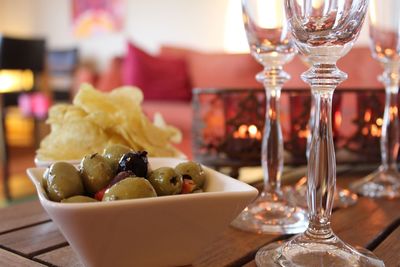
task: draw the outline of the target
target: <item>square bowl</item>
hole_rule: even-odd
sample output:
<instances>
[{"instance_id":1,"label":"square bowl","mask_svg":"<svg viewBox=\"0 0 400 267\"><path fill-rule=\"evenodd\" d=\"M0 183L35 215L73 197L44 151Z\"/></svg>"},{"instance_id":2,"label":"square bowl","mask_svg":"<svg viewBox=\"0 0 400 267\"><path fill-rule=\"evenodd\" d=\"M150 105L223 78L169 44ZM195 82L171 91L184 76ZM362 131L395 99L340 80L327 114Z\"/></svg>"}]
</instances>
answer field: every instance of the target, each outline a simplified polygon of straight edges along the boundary
<instances>
[{"instance_id":1,"label":"square bowl","mask_svg":"<svg viewBox=\"0 0 400 267\"><path fill-rule=\"evenodd\" d=\"M57 161L53 160L43 159L36 157L34 158L34 162L36 166L37 167L42 168L46 168L48 167L55 162ZM62 160L65 162L69 163L73 165L77 165L79 164L81 160L77 159L75 160Z\"/></svg>"},{"instance_id":2,"label":"square bowl","mask_svg":"<svg viewBox=\"0 0 400 267\"><path fill-rule=\"evenodd\" d=\"M205 247L212 242L249 203L257 196L258 191L253 187L209 168L203 166L206 176L204 192L200 193L106 202L86 203L61 203L50 201L40 183L44 172L46 168L29 168L27 173L36 188L40 202L85 266L179 266L191 264L202 252ZM150 168L167 167L174 167L185 160L173 158L149 158Z\"/></svg>"},{"instance_id":3,"label":"square bowl","mask_svg":"<svg viewBox=\"0 0 400 267\"><path fill-rule=\"evenodd\" d=\"M52 164L57 161L61 161L62 160L47 159L43 159L37 156L34 159L35 166L38 167L42 167L46 168L50 166ZM72 159L68 160L63 160L63 161L71 164L76 165L80 164L81 160L82 159ZM187 156L183 153L181 152L174 157L176 158L186 160L187 158Z\"/></svg>"}]
</instances>

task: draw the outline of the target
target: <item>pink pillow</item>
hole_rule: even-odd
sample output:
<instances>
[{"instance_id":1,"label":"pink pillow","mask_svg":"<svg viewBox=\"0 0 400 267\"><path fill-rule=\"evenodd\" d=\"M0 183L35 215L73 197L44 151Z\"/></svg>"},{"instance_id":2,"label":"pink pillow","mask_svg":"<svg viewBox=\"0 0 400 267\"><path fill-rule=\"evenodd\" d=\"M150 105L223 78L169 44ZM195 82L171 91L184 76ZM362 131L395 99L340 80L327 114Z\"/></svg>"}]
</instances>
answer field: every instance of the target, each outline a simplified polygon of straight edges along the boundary
<instances>
[{"instance_id":1,"label":"pink pillow","mask_svg":"<svg viewBox=\"0 0 400 267\"><path fill-rule=\"evenodd\" d=\"M122 77L124 85L135 85L142 89L145 100L174 100L189 101L191 98L191 89L185 61L181 59L175 59L153 56L148 54L130 43L128 43L128 51L123 63L122 72Z\"/></svg>"}]
</instances>

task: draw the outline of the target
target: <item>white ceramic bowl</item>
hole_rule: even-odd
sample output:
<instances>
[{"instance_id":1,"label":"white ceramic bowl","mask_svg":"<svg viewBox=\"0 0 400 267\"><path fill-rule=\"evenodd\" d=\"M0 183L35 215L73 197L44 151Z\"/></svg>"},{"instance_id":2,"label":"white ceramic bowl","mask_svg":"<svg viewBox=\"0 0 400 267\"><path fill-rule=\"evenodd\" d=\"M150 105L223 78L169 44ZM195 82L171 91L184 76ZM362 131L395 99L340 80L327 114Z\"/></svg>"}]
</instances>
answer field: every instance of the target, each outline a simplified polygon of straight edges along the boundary
<instances>
[{"instance_id":1,"label":"white ceramic bowl","mask_svg":"<svg viewBox=\"0 0 400 267\"><path fill-rule=\"evenodd\" d=\"M72 203L68 204L49 201L40 183L45 168L31 168L26 171L36 187L41 204L59 228L73 249L78 255L85 266L180 266L190 264L201 254L202 250L216 238L230 223L257 195L257 190L251 186L208 168L204 167L207 176L205 186L205 192L201 193L150 198L91 203ZM164 166L173 167L184 160L168 158L149 158L152 169Z\"/></svg>"},{"instance_id":2,"label":"white ceramic bowl","mask_svg":"<svg viewBox=\"0 0 400 267\"><path fill-rule=\"evenodd\" d=\"M47 160L41 159L37 157L35 157L34 160L34 162L37 167L41 167L45 168L50 166L50 165L56 161L52 160ZM78 165L79 164L81 160L77 160L79 159L75 160L64 160L62 161L70 163L74 165Z\"/></svg>"},{"instance_id":3,"label":"white ceramic bowl","mask_svg":"<svg viewBox=\"0 0 400 267\"><path fill-rule=\"evenodd\" d=\"M34 164L35 162L36 167L44 167L44 168L48 167L53 163L57 161L61 161L61 160L54 160L46 159L42 159L36 156L34 159ZM62 161L66 162L70 163L74 165L78 165L81 161L81 159L75 159L73 160L62 160ZM181 153L177 155L176 158L181 159L187 159L187 156L183 153Z\"/></svg>"}]
</instances>

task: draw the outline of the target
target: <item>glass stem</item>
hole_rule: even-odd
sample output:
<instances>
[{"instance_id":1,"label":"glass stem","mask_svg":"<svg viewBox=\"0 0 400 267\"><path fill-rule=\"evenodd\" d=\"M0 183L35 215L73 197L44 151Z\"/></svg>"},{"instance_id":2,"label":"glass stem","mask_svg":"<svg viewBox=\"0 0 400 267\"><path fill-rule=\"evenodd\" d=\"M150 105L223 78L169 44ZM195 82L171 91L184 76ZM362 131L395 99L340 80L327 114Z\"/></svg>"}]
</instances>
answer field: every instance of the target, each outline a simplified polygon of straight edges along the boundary
<instances>
[{"instance_id":1,"label":"glass stem","mask_svg":"<svg viewBox=\"0 0 400 267\"><path fill-rule=\"evenodd\" d=\"M308 123L308 127L309 133L307 136L306 153L307 162L309 160L310 150L312 137L312 133L314 128L315 116L315 100L314 96L311 96L310 111L310 115Z\"/></svg>"},{"instance_id":2,"label":"glass stem","mask_svg":"<svg viewBox=\"0 0 400 267\"><path fill-rule=\"evenodd\" d=\"M309 226L304 234L314 239L327 239L332 237L333 233L330 226L330 219L332 210L336 180L336 167L334 146L332 132L332 100L334 90L339 83L344 80L347 76L337 68L335 63L326 63L322 64L314 63L312 68L302 75L303 80L310 83L313 98L315 106L312 138L310 147L308 165L308 181L307 200L309 212Z\"/></svg>"},{"instance_id":3,"label":"glass stem","mask_svg":"<svg viewBox=\"0 0 400 267\"><path fill-rule=\"evenodd\" d=\"M271 192L279 191L280 189L281 177L283 169L283 139L279 116L280 116L279 103L281 88L277 87L266 88L266 122L264 128L264 134L262 144L262 165L264 174L265 190Z\"/></svg>"},{"instance_id":4,"label":"glass stem","mask_svg":"<svg viewBox=\"0 0 400 267\"><path fill-rule=\"evenodd\" d=\"M398 107L397 101L398 97L400 71L398 66L389 65L385 67L385 73L379 78L385 86L385 106L383 119L382 132L380 141L382 166L384 170L391 169L397 171L397 163L396 163L399 150L399 130Z\"/></svg>"},{"instance_id":5,"label":"glass stem","mask_svg":"<svg viewBox=\"0 0 400 267\"><path fill-rule=\"evenodd\" d=\"M264 131L262 143L262 151L261 160L264 177L264 192L266 193L275 194L280 192L281 177L283 169L283 139L280 121L280 109L279 105L282 85L289 79L289 75L283 71L282 66L276 67L265 67L264 71L263 71L257 75L257 80L263 83L266 93L266 110Z\"/></svg>"},{"instance_id":6,"label":"glass stem","mask_svg":"<svg viewBox=\"0 0 400 267\"><path fill-rule=\"evenodd\" d=\"M334 147L332 135L331 117L333 89L324 91L313 90L313 95L315 102L315 121L310 150L308 168L308 184L307 201L309 208L309 215L310 225L308 231L311 234L319 236L325 236L330 233L330 218L332 209L336 178L336 167Z\"/></svg>"}]
</instances>

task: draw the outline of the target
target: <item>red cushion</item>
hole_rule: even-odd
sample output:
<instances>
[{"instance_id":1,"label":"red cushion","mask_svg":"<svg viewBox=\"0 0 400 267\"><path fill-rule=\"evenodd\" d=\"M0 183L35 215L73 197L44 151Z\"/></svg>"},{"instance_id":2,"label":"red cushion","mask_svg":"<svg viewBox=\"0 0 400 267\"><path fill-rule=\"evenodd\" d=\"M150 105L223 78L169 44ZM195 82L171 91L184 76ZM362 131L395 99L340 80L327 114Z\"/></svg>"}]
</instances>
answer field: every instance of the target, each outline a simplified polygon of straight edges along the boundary
<instances>
[{"instance_id":1,"label":"red cushion","mask_svg":"<svg viewBox=\"0 0 400 267\"><path fill-rule=\"evenodd\" d=\"M254 58L249 54L212 53L206 53L188 49L169 46L161 46L161 55L170 58L178 58L186 60L188 66L188 70L191 80L193 88L253 88L262 87L262 85L255 80L255 75L262 70L262 66L254 60Z\"/></svg>"},{"instance_id":2,"label":"red cushion","mask_svg":"<svg viewBox=\"0 0 400 267\"><path fill-rule=\"evenodd\" d=\"M127 85L132 85L137 86L143 90L145 100L178 100L189 101L191 98L191 89L185 61L181 59L175 59L153 56L148 54L132 44L133 43L128 43L128 51L123 63L122 74L123 83Z\"/></svg>"}]
</instances>

